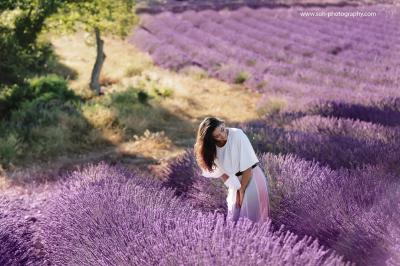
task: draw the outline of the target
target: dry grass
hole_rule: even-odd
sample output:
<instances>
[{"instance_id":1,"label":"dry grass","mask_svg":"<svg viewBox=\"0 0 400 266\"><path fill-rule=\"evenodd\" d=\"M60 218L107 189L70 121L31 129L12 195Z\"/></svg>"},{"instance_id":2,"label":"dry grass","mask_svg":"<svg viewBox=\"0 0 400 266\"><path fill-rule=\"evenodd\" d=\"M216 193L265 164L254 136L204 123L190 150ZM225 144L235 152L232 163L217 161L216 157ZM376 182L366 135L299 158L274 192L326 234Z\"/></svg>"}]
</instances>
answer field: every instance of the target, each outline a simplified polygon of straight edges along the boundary
<instances>
[{"instance_id":1,"label":"dry grass","mask_svg":"<svg viewBox=\"0 0 400 266\"><path fill-rule=\"evenodd\" d=\"M257 106L257 112L258 112L260 116L262 116L269 113L278 112L283 109L288 105L287 99L277 96L271 96L267 97L262 97L260 101Z\"/></svg>"},{"instance_id":2,"label":"dry grass","mask_svg":"<svg viewBox=\"0 0 400 266\"><path fill-rule=\"evenodd\" d=\"M116 116L115 111L102 105L98 104L96 105L84 105L82 109L82 114L87 121L95 128L110 128Z\"/></svg>"},{"instance_id":3,"label":"dry grass","mask_svg":"<svg viewBox=\"0 0 400 266\"><path fill-rule=\"evenodd\" d=\"M7 173L6 172L1 166L0 164L0 191L6 190L6 189L10 187L10 181L7 177Z\"/></svg>"},{"instance_id":4,"label":"dry grass","mask_svg":"<svg viewBox=\"0 0 400 266\"><path fill-rule=\"evenodd\" d=\"M85 33L81 32L73 35L57 36L52 36L51 41L63 64L73 69L78 73L78 77L74 80L70 80L70 85L78 94L89 97L92 93L88 86L90 79L91 71L95 61L96 53L96 48L87 44L88 37ZM106 59L102 69L101 81L105 84L109 83L113 84L117 83L126 76L126 72L134 66L138 68L151 66L151 59L144 54L140 53L132 46L118 38L108 37L104 37L105 44L104 51L106 55Z\"/></svg>"},{"instance_id":5,"label":"dry grass","mask_svg":"<svg viewBox=\"0 0 400 266\"><path fill-rule=\"evenodd\" d=\"M158 68L144 71L142 76L126 80L127 84L137 85L143 76L150 80L156 80L162 86L172 88L174 97L167 98L162 102L162 106L172 112L192 121L197 121L207 115L217 116L227 120L229 122L236 122L250 120L257 117L256 106L256 102L262 96L255 93L251 93L242 86L236 85L231 85L212 78L203 78L199 80L197 73L181 74Z\"/></svg>"},{"instance_id":6,"label":"dry grass","mask_svg":"<svg viewBox=\"0 0 400 266\"><path fill-rule=\"evenodd\" d=\"M152 158L158 160L171 156L171 152L175 155L179 154L179 149L173 144L171 140L166 136L164 131L156 132L151 132L147 129L142 136L135 135L132 141L126 142L118 146L117 151L123 154L134 155L139 155Z\"/></svg>"},{"instance_id":7,"label":"dry grass","mask_svg":"<svg viewBox=\"0 0 400 266\"><path fill-rule=\"evenodd\" d=\"M139 51L133 46L124 41L114 38L105 37L105 52L107 56L102 72L102 76L114 81L113 85L109 86L106 90L112 91L126 88L129 85L137 85L145 79L158 80L160 84L172 88L174 92L174 97L165 100L162 105L174 111L178 111L181 115L192 118L199 118L209 114L222 117L230 121L241 121L253 119L257 116L255 104L261 95L250 92L242 86L228 84L215 79L199 76L199 70L182 71L182 74L177 73L153 66L151 59L148 55ZM63 63L79 72L78 78L70 82L71 87L78 91L83 90L88 90L88 84L91 69L95 59L95 48L86 45L83 32L71 36L53 37L52 42L58 55L60 55ZM132 72L140 75L132 75ZM115 83L116 79L121 82Z\"/></svg>"}]
</instances>

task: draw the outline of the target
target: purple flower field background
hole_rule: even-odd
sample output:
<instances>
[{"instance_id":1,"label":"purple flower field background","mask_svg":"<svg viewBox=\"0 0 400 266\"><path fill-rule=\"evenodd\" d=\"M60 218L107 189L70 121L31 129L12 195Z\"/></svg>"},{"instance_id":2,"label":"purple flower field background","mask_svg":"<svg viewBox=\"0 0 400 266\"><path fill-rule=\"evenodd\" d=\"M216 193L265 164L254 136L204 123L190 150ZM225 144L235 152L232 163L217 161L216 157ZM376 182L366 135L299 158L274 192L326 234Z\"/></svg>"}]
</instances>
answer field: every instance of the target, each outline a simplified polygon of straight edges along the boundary
<instances>
[{"instance_id":1,"label":"purple flower field background","mask_svg":"<svg viewBox=\"0 0 400 266\"><path fill-rule=\"evenodd\" d=\"M177 71L193 65L204 69L210 76L232 83L239 82L263 95L260 106L279 98L286 102L285 107L268 113L258 120L232 125L242 128L249 137L257 153L270 187L271 219L263 224L241 218L236 224L226 220L226 190L220 180L211 180L201 176L192 149L170 161L151 176L104 162L61 174L58 181L50 184L30 184L25 190L9 189L0 196L0 265L279 265L400 265L400 52L400 13L398 7L385 5L370 5L355 7L329 7L328 10L359 11L376 11L377 17L352 18L300 17L301 8L254 9L186 11L178 13L141 14L141 24L133 33L129 42L151 55L158 65Z\"/></svg>"},{"instance_id":2,"label":"purple flower field background","mask_svg":"<svg viewBox=\"0 0 400 266\"><path fill-rule=\"evenodd\" d=\"M316 99L332 99L360 101L387 95L399 96L400 56L398 52L400 43L400 16L399 7L383 5L376 6L342 7L320 9L290 8L262 8L254 9L243 7L236 10L203 10L198 12L191 10L180 13L165 12L154 15L142 14L141 19L141 26L137 28L130 40L136 46L150 54L158 65L181 71L185 66L195 65L201 67L211 76L232 83L245 78L244 84L250 88L265 94L267 99L273 96L282 97L295 106L304 105ZM357 17L353 18L339 17L321 17L301 16L303 11L349 11L369 12L376 12L377 17Z\"/></svg>"}]
</instances>

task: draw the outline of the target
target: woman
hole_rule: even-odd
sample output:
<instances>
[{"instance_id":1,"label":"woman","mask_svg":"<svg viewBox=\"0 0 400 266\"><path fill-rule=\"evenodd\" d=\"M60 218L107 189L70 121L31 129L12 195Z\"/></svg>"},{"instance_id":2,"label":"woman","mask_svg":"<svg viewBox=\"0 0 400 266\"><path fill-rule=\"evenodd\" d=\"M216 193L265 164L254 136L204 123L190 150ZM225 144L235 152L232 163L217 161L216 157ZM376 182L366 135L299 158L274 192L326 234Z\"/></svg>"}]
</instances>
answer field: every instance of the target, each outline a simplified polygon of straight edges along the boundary
<instances>
[{"instance_id":1,"label":"woman","mask_svg":"<svg viewBox=\"0 0 400 266\"><path fill-rule=\"evenodd\" d=\"M255 222L265 222L269 216L269 201L267 180L262 170L258 165L259 161L248 138L240 128L226 127L224 121L214 117L206 117L199 126L195 146L195 153L197 162L201 169L203 177L217 178L221 178L228 190L227 202L228 206L228 219L235 221L240 217L246 217Z\"/></svg>"}]
</instances>

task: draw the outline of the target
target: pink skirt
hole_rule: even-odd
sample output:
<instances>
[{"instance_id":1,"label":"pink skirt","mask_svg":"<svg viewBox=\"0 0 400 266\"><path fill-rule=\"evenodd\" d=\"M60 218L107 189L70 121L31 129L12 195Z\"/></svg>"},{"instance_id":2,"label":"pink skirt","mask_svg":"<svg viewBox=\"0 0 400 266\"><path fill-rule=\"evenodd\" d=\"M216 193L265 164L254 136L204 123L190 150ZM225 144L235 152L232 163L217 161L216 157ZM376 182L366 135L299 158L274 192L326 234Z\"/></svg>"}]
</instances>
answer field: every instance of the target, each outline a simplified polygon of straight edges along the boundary
<instances>
[{"instance_id":1,"label":"pink skirt","mask_svg":"<svg viewBox=\"0 0 400 266\"><path fill-rule=\"evenodd\" d=\"M228 209L227 219L229 219L233 221L237 221L240 217L246 217L255 222L265 222L269 216L270 205L269 202L269 189L267 179L263 172L261 168L257 165L256 167L252 169L252 174L249 182L246 188L242 204L240 208L236 208L236 203ZM241 182L242 176L237 177Z\"/></svg>"}]
</instances>

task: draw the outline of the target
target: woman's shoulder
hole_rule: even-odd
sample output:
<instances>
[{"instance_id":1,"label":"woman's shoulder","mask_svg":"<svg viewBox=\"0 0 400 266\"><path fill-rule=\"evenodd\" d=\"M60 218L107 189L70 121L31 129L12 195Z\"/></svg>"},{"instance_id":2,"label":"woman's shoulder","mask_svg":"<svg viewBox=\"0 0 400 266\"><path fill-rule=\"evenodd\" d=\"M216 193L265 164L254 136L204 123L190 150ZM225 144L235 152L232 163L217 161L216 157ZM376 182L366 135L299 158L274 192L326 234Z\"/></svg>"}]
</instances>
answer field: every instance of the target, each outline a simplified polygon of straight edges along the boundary
<instances>
[{"instance_id":1,"label":"woman's shoulder","mask_svg":"<svg viewBox=\"0 0 400 266\"><path fill-rule=\"evenodd\" d=\"M232 127L228 127L230 128L228 129L234 133L236 133L242 131L243 132L241 128Z\"/></svg>"},{"instance_id":2,"label":"woman's shoulder","mask_svg":"<svg viewBox=\"0 0 400 266\"><path fill-rule=\"evenodd\" d=\"M235 137L239 136L239 137L243 135L244 133L242 129L240 128L230 127L229 130L230 134L231 132L233 137L234 135Z\"/></svg>"}]
</instances>

